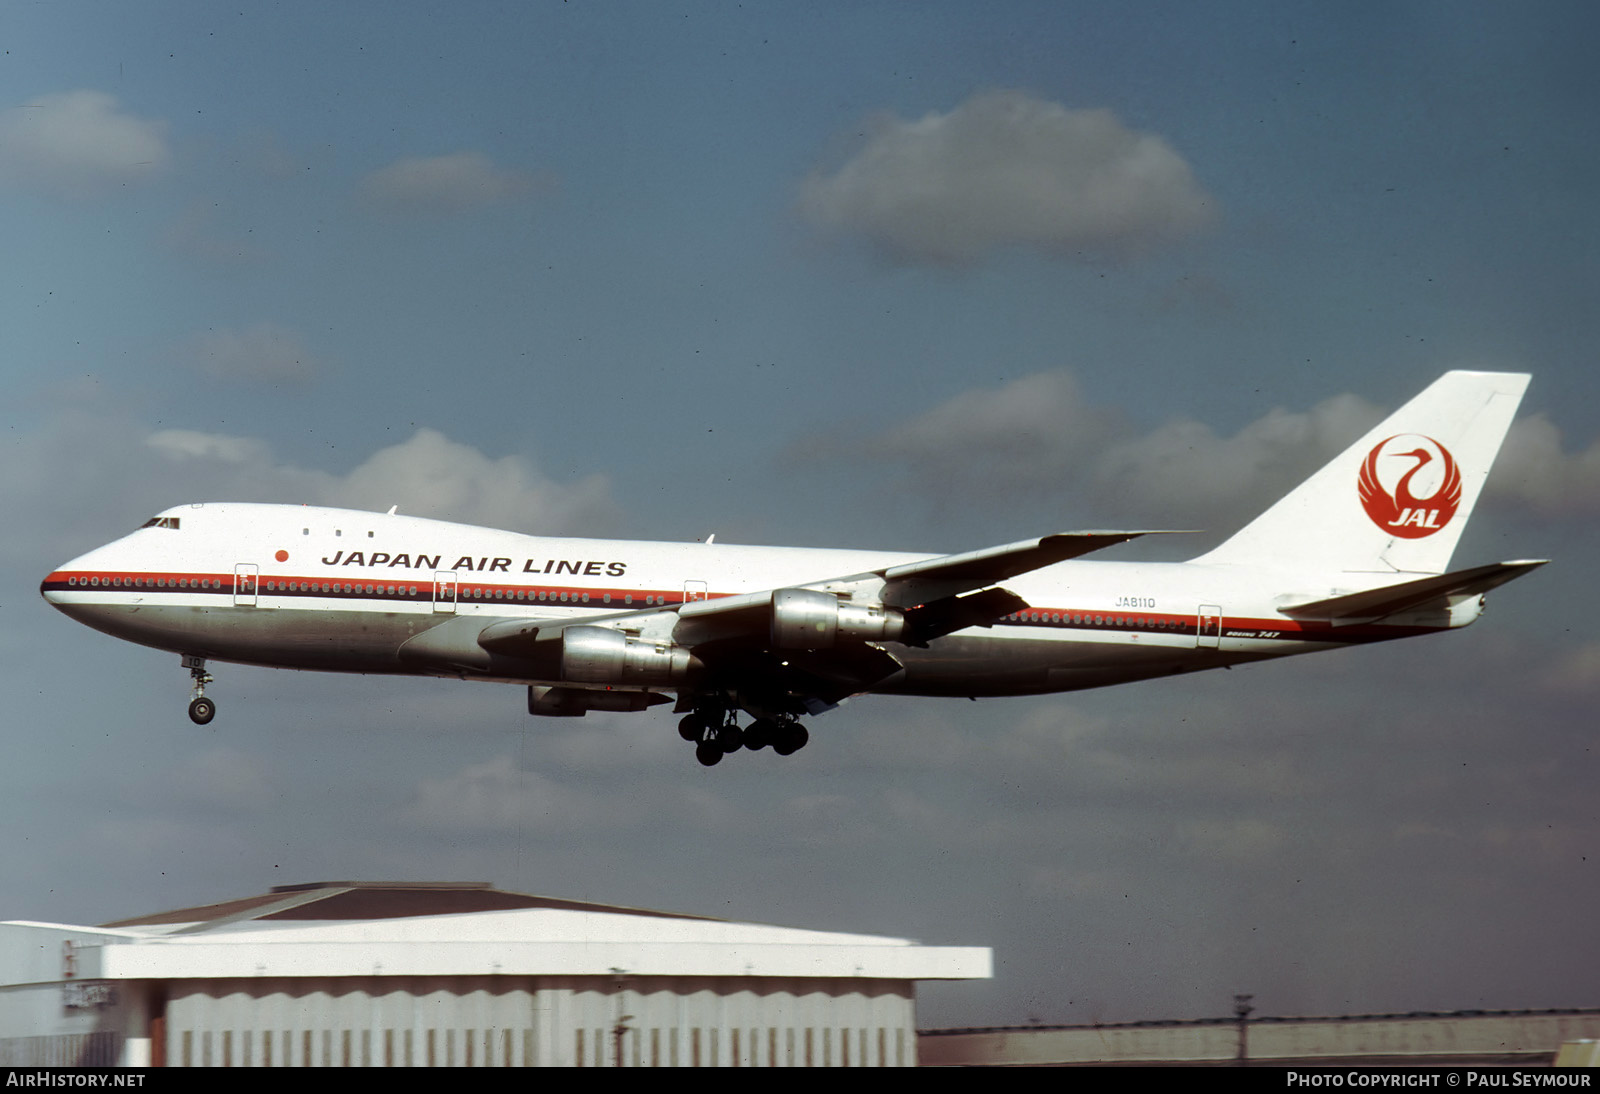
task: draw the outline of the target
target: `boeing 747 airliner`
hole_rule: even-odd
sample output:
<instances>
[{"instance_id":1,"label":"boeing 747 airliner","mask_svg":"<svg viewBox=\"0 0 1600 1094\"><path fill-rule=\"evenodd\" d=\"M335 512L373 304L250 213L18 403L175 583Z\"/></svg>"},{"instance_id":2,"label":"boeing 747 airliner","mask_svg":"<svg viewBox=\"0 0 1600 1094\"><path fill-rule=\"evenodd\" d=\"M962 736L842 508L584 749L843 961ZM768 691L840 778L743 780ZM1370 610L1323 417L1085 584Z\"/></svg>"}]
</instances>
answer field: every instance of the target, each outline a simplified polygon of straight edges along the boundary
<instances>
[{"instance_id":1,"label":"boeing 747 airliner","mask_svg":"<svg viewBox=\"0 0 1600 1094\"><path fill-rule=\"evenodd\" d=\"M809 739L800 719L860 693L985 697L1069 691L1460 628L1479 617L1486 592L1543 564L1512 560L1447 573L1450 559L1529 380L1525 375L1451 371L1222 545L1186 563L1084 562L1080 557L1147 532L1076 531L955 555L538 537L399 515L286 505L205 503L167 509L130 534L67 563L43 580L43 596L66 615L114 636L179 654L194 683L189 717L203 725L215 715L210 660L300 669L444 676L526 684L530 713L565 717L675 703L680 732L707 766L741 747L792 753Z\"/></svg>"}]
</instances>

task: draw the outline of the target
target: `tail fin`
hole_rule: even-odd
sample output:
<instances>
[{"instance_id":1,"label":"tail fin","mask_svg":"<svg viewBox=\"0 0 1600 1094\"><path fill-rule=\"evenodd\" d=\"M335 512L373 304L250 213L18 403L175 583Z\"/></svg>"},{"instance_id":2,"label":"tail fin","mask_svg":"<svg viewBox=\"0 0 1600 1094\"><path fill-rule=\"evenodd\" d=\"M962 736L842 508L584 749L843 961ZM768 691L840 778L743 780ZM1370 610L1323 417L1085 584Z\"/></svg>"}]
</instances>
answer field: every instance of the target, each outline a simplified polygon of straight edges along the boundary
<instances>
[{"instance_id":1,"label":"tail fin","mask_svg":"<svg viewBox=\"0 0 1600 1094\"><path fill-rule=\"evenodd\" d=\"M1195 562L1358 572L1444 574L1530 378L1523 374L1453 371L1444 375L1230 539Z\"/></svg>"}]
</instances>

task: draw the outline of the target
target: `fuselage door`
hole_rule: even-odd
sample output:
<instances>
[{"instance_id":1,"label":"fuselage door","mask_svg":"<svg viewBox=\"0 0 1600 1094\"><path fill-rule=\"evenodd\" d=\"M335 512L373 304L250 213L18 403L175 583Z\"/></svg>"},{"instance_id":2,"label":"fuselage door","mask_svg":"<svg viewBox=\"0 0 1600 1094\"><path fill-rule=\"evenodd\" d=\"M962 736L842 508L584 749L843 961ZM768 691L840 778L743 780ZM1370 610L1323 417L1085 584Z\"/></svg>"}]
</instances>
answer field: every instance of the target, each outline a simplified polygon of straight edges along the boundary
<instances>
[{"instance_id":1,"label":"fuselage door","mask_svg":"<svg viewBox=\"0 0 1600 1094\"><path fill-rule=\"evenodd\" d=\"M685 580L683 602L688 603L699 601L704 601L708 599L708 587L706 581L692 580Z\"/></svg>"},{"instance_id":2,"label":"fuselage door","mask_svg":"<svg viewBox=\"0 0 1600 1094\"><path fill-rule=\"evenodd\" d=\"M1216 649L1220 647L1222 617L1220 605L1200 605L1198 609L1198 625L1196 635L1196 648Z\"/></svg>"},{"instance_id":3,"label":"fuselage door","mask_svg":"<svg viewBox=\"0 0 1600 1094\"><path fill-rule=\"evenodd\" d=\"M452 613L456 612L457 594L457 571L439 571L435 572L433 606L434 613Z\"/></svg>"},{"instance_id":4,"label":"fuselage door","mask_svg":"<svg viewBox=\"0 0 1600 1094\"><path fill-rule=\"evenodd\" d=\"M258 567L254 564L240 563L235 566L233 601L235 606L257 606Z\"/></svg>"}]
</instances>

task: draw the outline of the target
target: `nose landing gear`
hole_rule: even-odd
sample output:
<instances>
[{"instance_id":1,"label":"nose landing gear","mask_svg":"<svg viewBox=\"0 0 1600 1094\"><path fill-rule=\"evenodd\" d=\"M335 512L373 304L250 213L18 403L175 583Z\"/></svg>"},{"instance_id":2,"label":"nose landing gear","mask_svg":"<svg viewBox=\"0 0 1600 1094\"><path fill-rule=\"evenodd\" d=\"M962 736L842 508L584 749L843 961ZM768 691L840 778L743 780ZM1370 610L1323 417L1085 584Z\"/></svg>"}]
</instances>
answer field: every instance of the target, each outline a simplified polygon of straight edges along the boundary
<instances>
[{"instance_id":1,"label":"nose landing gear","mask_svg":"<svg viewBox=\"0 0 1600 1094\"><path fill-rule=\"evenodd\" d=\"M216 712L216 702L205 697L204 690L206 685L213 682L214 678L205 670L205 658L185 655L182 659L182 665L189 670L193 681L192 698L188 708L189 717L196 725L205 725L211 722Z\"/></svg>"}]
</instances>

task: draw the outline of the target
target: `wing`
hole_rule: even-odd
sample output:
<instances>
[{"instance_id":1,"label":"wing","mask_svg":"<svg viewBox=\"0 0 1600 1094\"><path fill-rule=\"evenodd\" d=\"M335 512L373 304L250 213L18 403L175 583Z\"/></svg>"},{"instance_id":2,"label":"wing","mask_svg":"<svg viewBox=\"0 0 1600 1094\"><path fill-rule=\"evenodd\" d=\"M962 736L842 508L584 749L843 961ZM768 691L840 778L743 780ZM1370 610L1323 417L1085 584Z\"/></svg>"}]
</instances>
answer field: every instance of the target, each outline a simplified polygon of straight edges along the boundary
<instances>
[{"instance_id":1,"label":"wing","mask_svg":"<svg viewBox=\"0 0 1600 1094\"><path fill-rule=\"evenodd\" d=\"M702 686L773 691L816 698L828 703L871 688L902 670L892 645L921 646L960 629L987 625L1029 605L998 585L1006 579L1150 533L1139 531L1092 531L1057 534L967 553L939 557L793 586L725 596L651 609L556 620L505 619L482 626L472 637L478 655L524 663L532 677L592 687L665 687ZM459 634L447 643L459 646Z\"/></svg>"}]
</instances>

